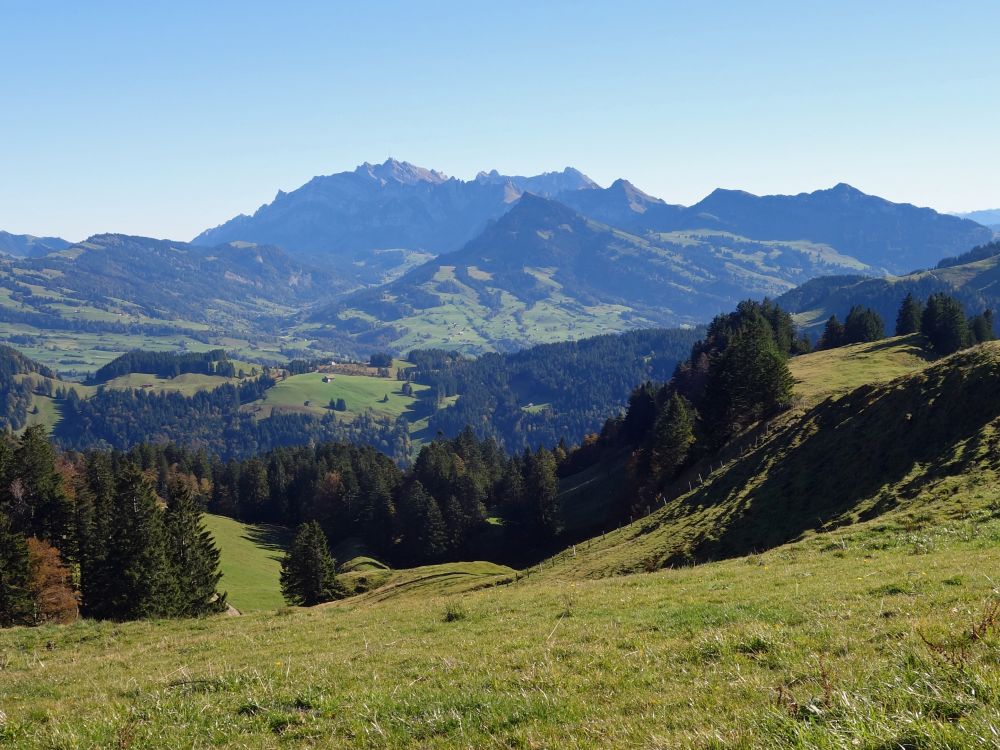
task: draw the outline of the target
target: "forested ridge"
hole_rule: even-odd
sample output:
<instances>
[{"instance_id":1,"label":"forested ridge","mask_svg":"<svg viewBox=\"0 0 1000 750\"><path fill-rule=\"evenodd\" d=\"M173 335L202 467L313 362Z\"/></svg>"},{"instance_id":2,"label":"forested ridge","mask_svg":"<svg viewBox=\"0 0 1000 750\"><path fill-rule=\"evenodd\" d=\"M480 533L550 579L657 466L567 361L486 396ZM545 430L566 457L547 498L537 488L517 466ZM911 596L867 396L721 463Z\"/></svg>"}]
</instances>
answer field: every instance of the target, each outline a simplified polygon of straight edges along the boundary
<instances>
[{"instance_id":1,"label":"forested ridge","mask_svg":"<svg viewBox=\"0 0 1000 750\"><path fill-rule=\"evenodd\" d=\"M235 366L229 359L225 351L220 349L204 352L189 352L179 353L136 350L122 355L97 370L88 381L92 383L102 383L130 373L141 373L154 375L165 378L170 378L187 373L233 377L237 374Z\"/></svg>"},{"instance_id":2,"label":"forested ridge","mask_svg":"<svg viewBox=\"0 0 1000 750\"><path fill-rule=\"evenodd\" d=\"M409 437L406 424L362 414L352 422L340 422L332 412L321 417L296 413L276 413L266 419L255 419L253 415L241 410L241 406L261 398L274 381L270 377L262 376L236 385L229 384L188 396L177 392L156 393L144 390L103 388L88 399L77 398L72 390L63 405L63 416L53 433L54 440L62 447L80 450L99 448L129 449L143 443L175 443L226 457L246 457L284 445L339 440L372 445L402 461L409 455Z\"/></svg>"},{"instance_id":3,"label":"forested ridge","mask_svg":"<svg viewBox=\"0 0 1000 750\"><path fill-rule=\"evenodd\" d=\"M486 354L473 358L442 350L414 350L407 356L416 366L406 374L415 382L432 386L423 397L433 408L451 396L459 395L457 402L432 412L429 429L455 436L468 425L479 438L492 438L510 452L556 444L561 439L578 443L586 434L598 430L605 419L623 409L633 385L648 380L666 380L705 329L690 329L645 329L563 343L538 345L512 354Z\"/></svg>"}]
</instances>

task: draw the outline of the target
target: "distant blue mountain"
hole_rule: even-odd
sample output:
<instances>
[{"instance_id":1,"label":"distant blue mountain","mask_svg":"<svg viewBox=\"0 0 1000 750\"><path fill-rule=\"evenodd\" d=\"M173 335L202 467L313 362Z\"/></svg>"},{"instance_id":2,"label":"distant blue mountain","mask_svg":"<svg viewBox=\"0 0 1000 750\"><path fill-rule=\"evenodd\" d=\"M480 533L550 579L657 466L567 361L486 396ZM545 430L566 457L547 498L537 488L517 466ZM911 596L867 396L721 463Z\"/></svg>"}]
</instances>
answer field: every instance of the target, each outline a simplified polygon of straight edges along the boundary
<instances>
[{"instance_id":1,"label":"distant blue mountain","mask_svg":"<svg viewBox=\"0 0 1000 750\"><path fill-rule=\"evenodd\" d=\"M0 252L17 257L40 257L52 252L63 250L69 247L73 244L59 237L38 237L31 235L16 235L0 230Z\"/></svg>"},{"instance_id":2,"label":"distant blue mountain","mask_svg":"<svg viewBox=\"0 0 1000 750\"><path fill-rule=\"evenodd\" d=\"M957 216L977 222L986 226L989 226L995 229L1000 228L1000 209L986 209L963 213L954 214Z\"/></svg>"},{"instance_id":3,"label":"distant blue mountain","mask_svg":"<svg viewBox=\"0 0 1000 750\"><path fill-rule=\"evenodd\" d=\"M622 178L604 189L575 168L533 176L507 176L493 170L466 182L435 171L391 159L379 165L365 163L352 171L317 177L290 193L279 192L274 201L259 208L252 216L241 215L196 237L194 243L210 246L239 240L281 246L295 258L364 285L386 282L434 256L459 250L505 213L524 193L553 198L592 220L639 235L698 230L729 233L749 240L802 241L825 246L839 254L858 260L876 273L902 273L936 264L941 258L958 255L993 238L992 231L972 221L868 195L848 185L796 195L757 196L743 191L718 189L692 207L673 205L647 194Z\"/></svg>"},{"instance_id":4,"label":"distant blue mountain","mask_svg":"<svg viewBox=\"0 0 1000 750\"><path fill-rule=\"evenodd\" d=\"M749 239L786 241L805 240L828 245L840 253L855 258L876 269L891 273L905 273L918 268L933 266L943 257L959 254L991 240L992 231L970 220L938 213L932 209L894 203L862 192L844 183L829 189L795 195L758 196L742 191L718 189L697 204L687 208L667 204L640 191L630 184L621 180L604 190L560 194L557 199L594 219L635 232L666 232L701 229L730 232Z\"/></svg>"},{"instance_id":5,"label":"distant blue mountain","mask_svg":"<svg viewBox=\"0 0 1000 750\"><path fill-rule=\"evenodd\" d=\"M484 229L489 221L500 217L525 191L545 195L594 187L595 183L575 169L529 177L501 175L494 170L467 182L390 158L381 165L365 163L352 171L317 177L290 193L279 192L273 202L260 207L252 216L242 215L200 234L192 242L210 246L237 240L279 245L293 255L320 267L356 275L359 281L374 283L385 280L384 276L392 271L383 251L397 251L395 259L402 267L409 257L402 251L430 253L421 259L456 250ZM383 262L371 265L376 256Z\"/></svg>"}]
</instances>

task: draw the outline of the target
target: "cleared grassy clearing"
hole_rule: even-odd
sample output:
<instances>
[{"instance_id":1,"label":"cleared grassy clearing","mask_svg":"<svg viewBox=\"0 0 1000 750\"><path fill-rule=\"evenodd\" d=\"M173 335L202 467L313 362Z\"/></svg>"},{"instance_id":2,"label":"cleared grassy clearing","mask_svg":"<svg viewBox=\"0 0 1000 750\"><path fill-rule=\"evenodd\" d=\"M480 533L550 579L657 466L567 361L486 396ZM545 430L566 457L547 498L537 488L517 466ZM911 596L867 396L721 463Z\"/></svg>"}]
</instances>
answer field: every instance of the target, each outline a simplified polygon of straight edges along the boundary
<instances>
[{"instance_id":1,"label":"cleared grassy clearing","mask_svg":"<svg viewBox=\"0 0 1000 750\"><path fill-rule=\"evenodd\" d=\"M334 374L332 382L324 383L323 379L327 376L322 373L306 373L287 378L268 390L264 399L249 405L251 409L257 407L307 409L311 412L320 415L328 413L330 400L344 398L349 413L358 414L369 408L377 413L391 417L397 417L410 411L417 398L402 394L403 382L389 378L377 378L362 376ZM414 384L413 388L415 392L426 390L427 386ZM388 401L382 401L388 395Z\"/></svg>"},{"instance_id":2,"label":"cleared grassy clearing","mask_svg":"<svg viewBox=\"0 0 1000 750\"><path fill-rule=\"evenodd\" d=\"M200 391L209 391L227 384L237 385L243 381L239 378L235 378L189 373L185 373L172 378L162 378L155 375L143 373L131 373L110 380L105 384L107 388L126 389L142 389L157 393L177 392L187 396L191 396Z\"/></svg>"},{"instance_id":3,"label":"cleared grassy clearing","mask_svg":"<svg viewBox=\"0 0 1000 750\"><path fill-rule=\"evenodd\" d=\"M219 589L227 592L229 603L241 612L248 612L276 609L284 605L279 586L280 560L284 548L290 540L290 532L285 528L269 525L249 525L221 516L205 514L204 523L214 536L221 553L220 567L223 574Z\"/></svg>"}]
</instances>

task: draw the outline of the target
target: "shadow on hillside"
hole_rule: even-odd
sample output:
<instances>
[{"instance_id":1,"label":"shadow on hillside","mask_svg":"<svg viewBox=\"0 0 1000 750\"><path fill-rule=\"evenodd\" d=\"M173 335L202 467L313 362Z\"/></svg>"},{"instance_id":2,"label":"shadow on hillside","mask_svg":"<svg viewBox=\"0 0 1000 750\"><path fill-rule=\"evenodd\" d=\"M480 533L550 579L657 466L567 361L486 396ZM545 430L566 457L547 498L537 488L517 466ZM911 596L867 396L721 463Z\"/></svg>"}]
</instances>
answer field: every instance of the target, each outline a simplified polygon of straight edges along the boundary
<instances>
[{"instance_id":1,"label":"shadow on hillside","mask_svg":"<svg viewBox=\"0 0 1000 750\"><path fill-rule=\"evenodd\" d=\"M291 532L286 527L268 524L256 524L247 527L247 531L243 538L260 547L274 553L270 559L280 560L291 541Z\"/></svg>"},{"instance_id":2,"label":"shadow on hillside","mask_svg":"<svg viewBox=\"0 0 1000 750\"><path fill-rule=\"evenodd\" d=\"M850 522L846 514L854 512L858 521L874 517L919 494L930 480L964 472L980 451L983 427L1000 416L1000 362L971 354L962 361L932 368L896 387L862 387L835 401L824 401L804 416L801 422L737 464L730 473L691 498L691 504L711 506L722 512L704 536L695 540L691 552L698 561L743 555L774 547L800 537L804 532ZM918 465L920 470L907 482ZM670 557L666 563L680 562Z\"/></svg>"},{"instance_id":3,"label":"shadow on hillside","mask_svg":"<svg viewBox=\"0 0 1000 750\"><path fill-rule=\"evenodd\" d=\"M925 338L920 334L912 334L901 339L895 338L883 339L865 346L863 351L868 354L885 350L901 350L926 361L934 361L938 356L930 351Z\"/></svg>"}]
</instances>

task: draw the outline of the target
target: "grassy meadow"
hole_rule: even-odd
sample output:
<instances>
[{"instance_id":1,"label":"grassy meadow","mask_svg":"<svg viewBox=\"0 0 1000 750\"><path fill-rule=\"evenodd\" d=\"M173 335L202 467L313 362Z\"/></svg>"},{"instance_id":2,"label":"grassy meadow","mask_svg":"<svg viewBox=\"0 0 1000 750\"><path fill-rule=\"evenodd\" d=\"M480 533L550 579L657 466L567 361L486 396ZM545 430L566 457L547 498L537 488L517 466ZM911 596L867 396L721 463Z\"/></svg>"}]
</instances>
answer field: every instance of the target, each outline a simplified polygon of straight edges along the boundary
<instances>
[{"instance_id":1,"label":"grassy meadow","mask_svg":"<svg viewBox=\"0 0 1000 750\"><path fill-rule=\"evenodd\" d=\"M443 590L425 573L425 583L308 610L284 609L188 622L94 623L0 632L0 702L7 717L1 733L8 747L84 747L605 748L896 748L990 748L1000 722L1000 637L995 622L977 639L968 634L986 622L998 594L992 571L1000 569L1000 523L995 506L979 508L950 524L898 533L870 524L747 558L615 578L586 579L556 567L498 586L507 576L485 580L480 589Z\"/></svg>"},{"instance_id":2,"label":"grassy meadow","mask_svg":"<svg viewBox=\"0 0 1000 750\"><path fill-rule=\"evenodd\" d=\"M228 603L243 613L275 609L283 605L279 584L280 560L285 548L290 541L290 531L284 528L265 524L249 525L221 516L207 514L203 517L206 527L214 536L221 553L220 566L223 576L220 589L226 592Z\"/></svg>"},{"instance_id":3,"label":"grassy meadow","mask_svg":"<svg viewBox=\"0 0 1000 750\"><path fill-rule=\"evenodd\" d=\"M353 416L370 409L379 414L393 418L410 413L417 400L414 396L407 396L402 393L403 382L390 378L380 378L357 375L334 374L332 382L324 383L325 373L312 372L293 376L285 379L267 391L264 399L249 404L246 408L264 416L269 416L272 410L279 409L310 412L319 415L329 413L329 400L343 398L347 406L347 414ZM426 390L428 386L413 384L414 393ZM387 395L388 401L382 402Z\"/></svg>"}]
</instances>

